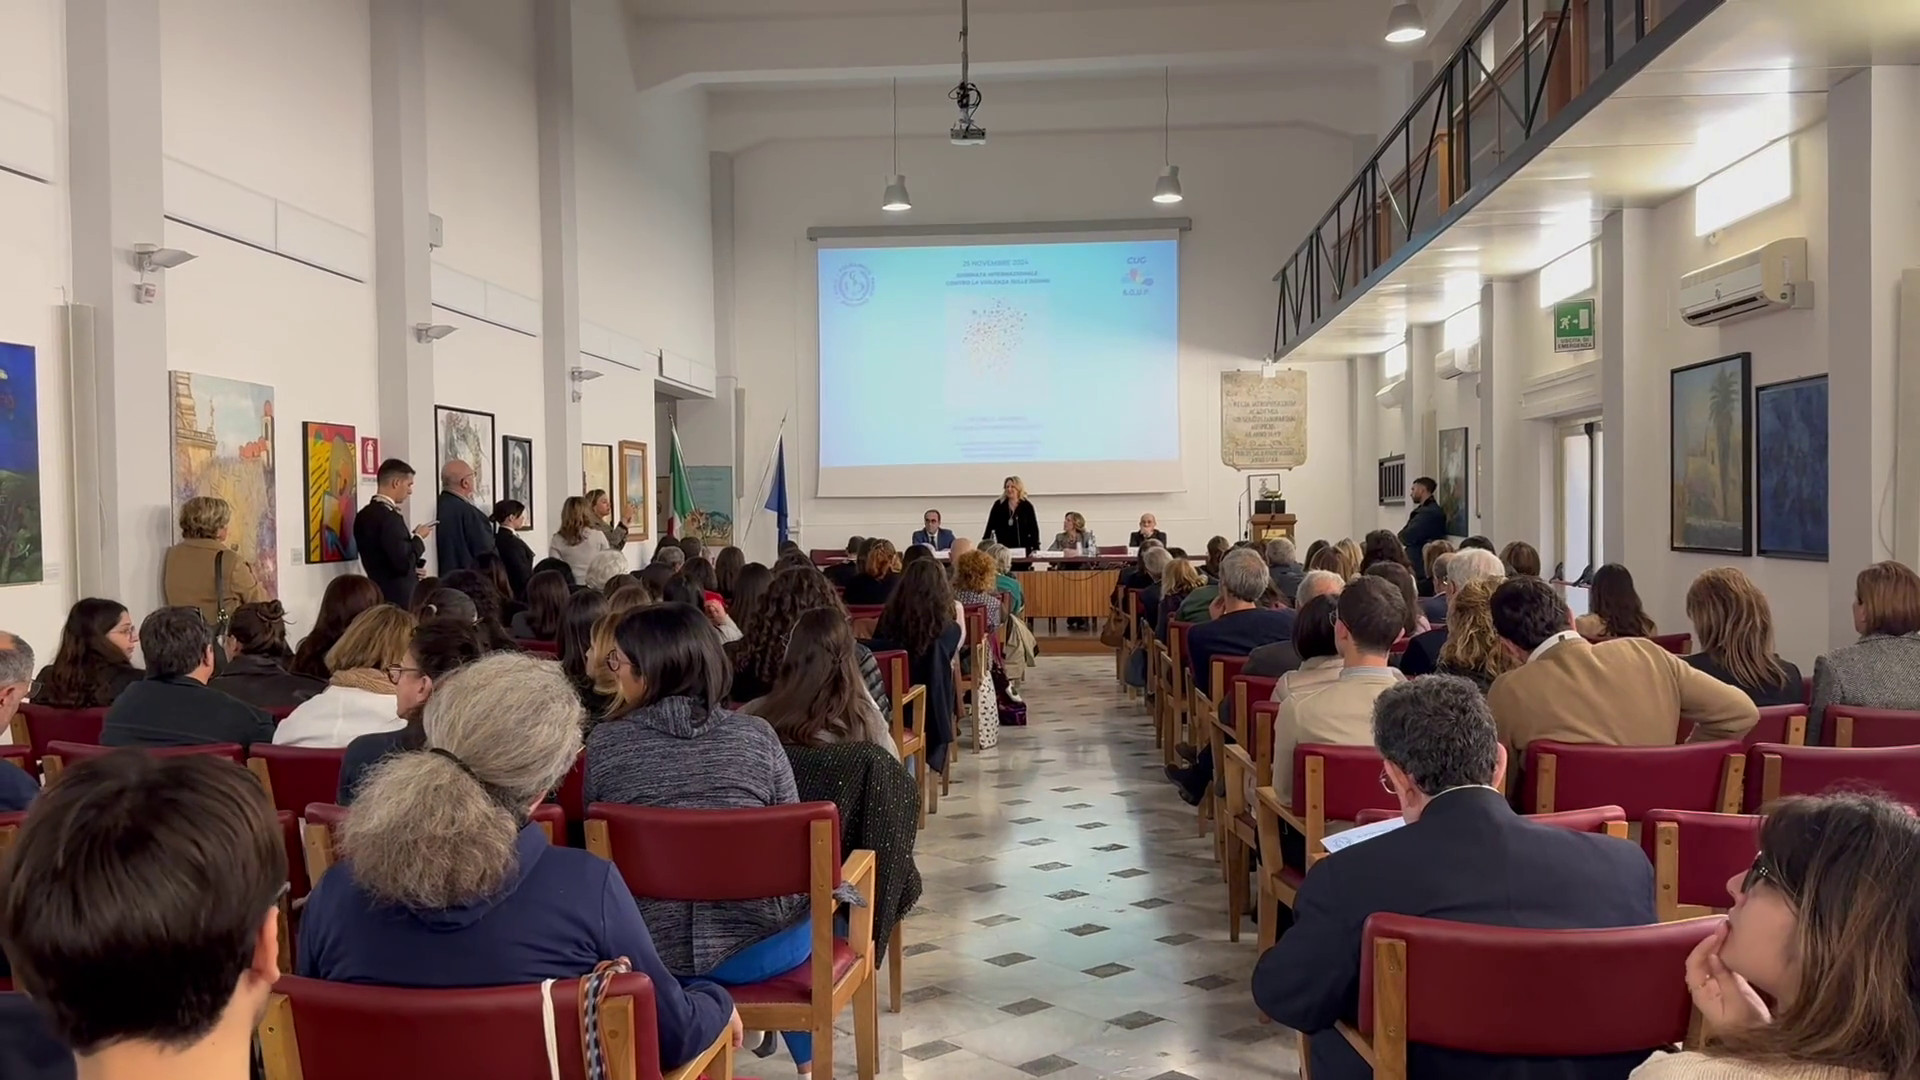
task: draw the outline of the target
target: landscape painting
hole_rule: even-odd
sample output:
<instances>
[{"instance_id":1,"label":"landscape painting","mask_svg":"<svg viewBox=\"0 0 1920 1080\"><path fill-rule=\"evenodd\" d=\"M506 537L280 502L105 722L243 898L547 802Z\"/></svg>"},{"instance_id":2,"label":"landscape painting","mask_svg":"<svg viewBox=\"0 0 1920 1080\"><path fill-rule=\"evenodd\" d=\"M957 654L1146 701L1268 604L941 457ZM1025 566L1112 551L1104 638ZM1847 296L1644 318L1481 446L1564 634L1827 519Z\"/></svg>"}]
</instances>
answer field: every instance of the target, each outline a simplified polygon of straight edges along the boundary
<instances>
[{"instance_id":1,"label":"landscape painting","mask_svg":"<svg viewBox=\"0 0 1920 1080\"><path fill-rule=\"evenodd\" d=\"M533 446L531 438L502 436L502 456L505 474L502 498L519 501L526 509L519 532L533 529ZM484 508L491 513L491 506Z\"/></svg>"},{"instance_id":2,"label":"landscape painting","mask_svg":"<svg viewBox=\"0 0 1920 1080\"><path fill-rule=\"evenodd\" d=\"M613 478L613 446L606 444L583 444L581 449L582 455L582 481L581 494L597 490L607 492L611 498L614 489Z\"/></svg>"},{"instance_id":3,"label":"landscape painting","mask_svg":"<svg viewBox=\"0 0 1920 1080\"><path fill-rule=\"evenodd\" d=\"M496 496L495 441L495 414L444 406L435 406L436 456L434 486L439 487L439 470L455 459L466 462L475 472L475 489L471 501L485 513L491 513Z\"/></svg>"},{"instance_id":4,"label":"landscape painting","mask_svg":"<svg viewBox=\"0 0 1920 1080\"><path fill-rule=\"evenodd\" d=\"M305 495L306 562L310 564L350 561L358 557L353 531L358 494L356 429L352 426L308 421L301 425L306 480Z\"/></svg>"},{"instance_id":5,"label":"landscape painting","mask_svg":"<svg viewBox=\"0 0 1920 1080\"><path fill-rule=\"evenodd\" d=\"M1744 555L1754 553L1750 525L1752 441L1748 400L1751 384L1751 354L1741 353L1676 369L1671 374L1670 426L1671 490L1670 547L1675 550Z\"/></svg>"},{"instance_id":6,"label":"landscape painting","mask_svg":"<svg viewBox=\"0 0 1920 1080\"><path fill-rule=\"evenodd\" d=\"M226 542L253 566L256 577L269 594L277 596L277 522L275 497L274 388L238 380L170 370L171 503L175 522L184 503L197 495L224 498L233 512Z\"/></svg>"},{"instance_id":7,"label":"landscape painting","mask_svg":"<svg viewBox=\"0 0 1920 1080\"><path fill-rule=\"evenodd\" d=\"M1435 478L1439 486L1434 496L1445 513L1447 533L1452 536L1467 536L1471 532L1469 520L1470 506L1468 446L1468 427L1442 429L1438 434L1438 465Z\"/></svg>"},{"instance_id":8,"label":"landscape painting","mask_svg":"<svg viewBox=\"0 0 1920 1080\"><path fill-rule=\"evenodd\" d=\"M694 504L694 511L689 517L687 533L700 538L709 548L721 548L734 545L734 471L732 466L686 466L685 471L688 490Z\"/></svg>"},{"instance_id":9,"label":"landscape painting","mask_svg":"<svg viewBox=\"0 0 1920 1080\"><path fill-rule=\"evenodd\" d=\"M1759 555L1825 561L1829 554L1829 527L1828 378L1821 375L1759 387L1755 395L1755 443L1758 481L1756 506Z\"/></svg>"},{"instance_id":10,"label":"landscape painting","mask_svg":"<svg viewBox=\"0 0 1920 1080\"><path fill-rule=\"evenodd\" d=\"M617 495L619 520L629 528L629 538L643 540L650 538L650 510L647 497L648 469L647 444L638 442L620 441L618 448L618 472L619 490Z\"/></svg>"},{"instance_id":11,"label":"landscape painting","mask_svg":"<svg viewBox=\"0 0 1920 1080\"><path fill-rule=\"evenodd\" d=\"M0 585L43 581L43 539L41 521L41 485L38 451L36 351L31 345L0 343Z\"/></svg>"}]
</instances>

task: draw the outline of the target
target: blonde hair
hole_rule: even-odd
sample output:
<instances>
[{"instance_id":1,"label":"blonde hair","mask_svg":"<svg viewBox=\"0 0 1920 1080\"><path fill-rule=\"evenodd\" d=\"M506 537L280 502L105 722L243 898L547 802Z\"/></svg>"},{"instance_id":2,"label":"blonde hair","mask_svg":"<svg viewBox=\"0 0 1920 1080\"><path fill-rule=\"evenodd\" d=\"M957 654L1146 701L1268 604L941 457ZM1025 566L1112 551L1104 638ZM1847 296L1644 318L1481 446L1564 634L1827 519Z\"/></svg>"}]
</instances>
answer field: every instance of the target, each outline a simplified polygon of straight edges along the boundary
<instances>
[{"instance_id":1,"label":"blonde hair","mask_svg":"<svg viewBox=\"0 0 1920 1080\"><path fill-rule=\"evenodd\" d=\"M1739 685L1751 687L1778 686L1786 680L1786 671L1775 654L1774 633L1769 604L1765 596L1743 572L1730 566L1703 571L1693 582L1686 595L1686 610L1698 636L1701 649L1720 663Z\"/></svg>"},{"instance_id":2,"label":"blonde hair","mask_svg":"<svg viewBox=\"0 0 1920 1080\"><path fill-rule=\"evenodd\" d=\"M1332 546L1341 560L1342 571L1344 579L1350 581L1361 572L1365 554L1360 544L1349 536Z\"/></svg>"},{"instance_id":3,"label":"blonde hair","mask_svg":"<svg viewBox=\"0 0 1920 1080\"><path fill-rule=\"evenodd\" d=\"M598 522L587 499L582 496L569 496L563 503L560 526L557 533L569 546L581 543L587 533L598 528Z\"/></svg>"},{"instance_id":4,"label":"blonde hair","mask_svg":"<svg viewBox=\"0 0 1920 1080\"><path fill-rule=\"evenodd\" d=\"M1073 529L1079 532L1083 532L1087 529L1085 518L1079 512L1067 512L1065 515L1065 520L1072 525Z\"/></svg>"},{"instance_id":5,"label":"blonde hair","mask_svg":"<svg viewBox=\"0 0 1920 1080\"><path fill-rule=\"evenodd\" d=\"M1162 577L1163 596L1189 591L1201 587L1204 583L1198 571L1191 562L1185 559L1174 559L1168 566Z\"/></svg>"},{"instance_id":6,"label":"blonde hair","mask_svg":"<svg viewBox=\"0 0 1920 1080\"><path fill-rule=\"evenodd\" d=\"M619 683L607 666L607 659L617 647L615 632L626 611L614 612L611 608L613 598L609 598L609 612L596 621L593 628L586 660L594 691L610 698L619 693Z\"/></svg>"},{"instance_id":7,"label":"blonde hair","mask_svg":"<svg viewBox=\"0 0 1920 1080\"><path fill-rule=\"evenodd\" d=\"M425 706L423 729L428 752L396 753L373 767L349 815L340 841L355 880L379 901L418 910L443 910L497 895L518 869L517 838L532 805L560 782L581 751L583 708L558 663L517 653L494 653L476 661L443 680Z\"/></svg>"},{"instance_id":8,"label":"blonde hair","mask_svg":"<svg viewBox=\"0 0 1920 1080\"><path fill-rule=\"evenodd\" d=\"M1481 673L1491 680L1521 665L1505 647L1493 624L1490 607L1491 596L1505 579L1481 577L1460 586L1452 598L1447 619L1447 640L1440 653L1439 661L1450 669Z\"/></svg>"},{"instance_id":9,"label":"blonde hair","mask_svg":"<svg viewBox=\"0 0 1920 1080\"><path fill-rule=\"evenodd\" d=\"M981 593L993 593L997 580L996 566L993 556L977 549L962 554L954 563L954 586L956 590Z\"/></svg>"},{"instance_id":10,"label":"blonde hair","mask_svg":"<svg viewBox=\"0 0 1920 1080\"><path fill-rule=\"evenodd\" d=\"M211 496L196 496L184 502L179 513L179 526L183 539L217 539L219 532L230 524L232 515L231 506L225 499Z\"/></svg>"},{"instance_id":11,"label":"blonde hair","mask_svg":"<svg viewBox=\"0 0 1920 1080\"><path fill-rule=\"evenodd\" d=\"M1014 487L1020 501L1027 501L1028 494L1023 481L1017 474L1003 478L1003 489L1006 484L1011 483Z\"/></svg>"},{"instance_id":12,"label":"blonde hair","mask_svg":"<svg viewBox=\"0 0 1920 1080\"><path fill-rule=\"evenodd\" d=\"M330 672L358 669L382 670L403 663L416 625L415 616L392 604L380 604L357 615L324 657Z\"/></svg>"},{"instance_id":13,"label":"blonde hair","mask_svg":"<svg viewBox=\"0 0 1920 1080\"><path fill-rule=\"evenodd\" d=\"M612 587L606 592L607 613L616 616L660 602L660 595L651 582L627 574L625 581L611 581Z\"/></svg>"},{"instance_id":14,"label":"blonde hair","mask_svg":"<svg viewBox=\"0 0 1920 1080\"><path fill-rule=\"evenodd\" d=\"M582 583L592 589L604 589L609 582L628 573L628 565L623 552L608 550L595 555L589 563Z\"/></svg>"},{"instance_id":15,"label":"blonde hair","mask_svg":"<svg viewBox=\"0 0 1920 1080\"><path fill-rule=\"evenodd\" d=\"M883 578L902 569L902 562L894 546L890 541L883 539L876 539L872 541L861 567L862 573L877 578Z\"/></svg>"},{"instance_id":16,"label":"blonde hair","mask_svg":"<svg viewBox=\"0 0 1920 1080\"><path fill-rule=\"evenodd\" d=\"M1920 576L1903 564L1891 559L1871 565L1862 571L1856 577L1856 601L1861 607L1867 634L1899 636L1920 631Z\"/></svg>"}]
</instances>

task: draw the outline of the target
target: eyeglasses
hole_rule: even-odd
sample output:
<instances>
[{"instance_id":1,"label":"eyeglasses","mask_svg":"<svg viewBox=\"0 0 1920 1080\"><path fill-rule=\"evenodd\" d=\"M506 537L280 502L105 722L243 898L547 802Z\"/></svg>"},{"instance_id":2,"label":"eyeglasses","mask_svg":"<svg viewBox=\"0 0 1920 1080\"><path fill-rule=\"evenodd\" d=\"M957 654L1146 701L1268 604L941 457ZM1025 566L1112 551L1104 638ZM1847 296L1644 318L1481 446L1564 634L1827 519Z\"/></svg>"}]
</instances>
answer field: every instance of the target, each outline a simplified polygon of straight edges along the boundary
<instances>
[{"instance_id":1,"label":"eyeglasses","mask_svg":"<svg viewBox=\"0 0 1920 1080\"><path fill-rule=\"evenodd\" d=\"M1384 766L1379 775L1379 781L1383 789L1389 794L1398 795L1396 788L1393 785L1390 777Z\"/></svg>"},{"instance_id":2,"label":"eyeglasses","mask_svg":"<svg viewBox=\"0 0 1920 1080\"><path fill-rule=\"evenodd\" d=\"M1784 895L1791 901L1795 899L1794 892L1783 879L1778 869L1768 863L1765 852L1757 853L1741 884L1741 893L1750 893L1756 884L1762 882L1769 884Z\"/></svg>"},{"instance_id":3,"label":"eyeglasses","mask_svg":"<svg viewBox=\"0 0 1920 1080\"><path fill-rule=\"evenodd\" d=\"M632 666L617 652L610 652L606 658L605 665L610 672L617 673L624 666Z\"/></svg>"},{"instance_id":4,"label":"eyeglasses","mask_svg":"<svg viewBox=\"0 0 1920 1080\"><path fill-rule=\"evenodd\" d=\"M417 675L422 674L422 670L414 667L393 666L385 669L385 673L391 683L397 685L401 680L402 675L410 673Z\"/></svg>"}]
</instances>

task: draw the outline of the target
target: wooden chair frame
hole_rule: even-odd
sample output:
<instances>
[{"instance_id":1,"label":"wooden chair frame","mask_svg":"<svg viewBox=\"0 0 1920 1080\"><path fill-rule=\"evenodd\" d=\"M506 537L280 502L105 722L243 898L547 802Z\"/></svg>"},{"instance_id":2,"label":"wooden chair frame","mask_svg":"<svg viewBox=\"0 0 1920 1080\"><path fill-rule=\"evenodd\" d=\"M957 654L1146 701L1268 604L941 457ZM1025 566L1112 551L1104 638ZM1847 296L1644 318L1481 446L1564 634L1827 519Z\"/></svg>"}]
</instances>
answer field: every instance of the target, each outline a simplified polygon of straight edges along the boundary
<instances>
[{"instance_id":1,"label":"wooden chair frame","mask_svg":"<svg viewBox=\"0 0 1920 1080\"><path fill-rule=\"evenodd\" d=\"M1249 897L1249 877L1252 867L1251 855L1260 848L1259 826L1247 798L1247 781L1257 767L1242 745L1227 745L1222 760L1226 780L1224 793L1225 805L1222 817L1226 834L1226 862L1229 941L1240 941L1240 926Z\"/></svg>"},{"instance_id":2,"label":"wooden chair frame","mask_svg":"<svg viewBox=\"0 0 1920 1080\"><path fill-rule=\"evenodd\" d=\"M990 667L992 654L986 639L989 632L983 610L976 616L975 609L964 609L965 619L964 627L967 643L962 650L971 655L972 674L968 675L955 657L955 713L954 738L950 748L948 766L940 775L940 795L950 792L951 773L958 761L963 721L974 713L968 706L968 694L993 693L993 681ZM972 728L973 752L979 752L979 733L977 719Z\"/></svg>"},{"instance_id":3,"label":"wooden chair frame","mask_svg":"<svg viewBox=\"0 0 1920 1080\"><path fill-rule=\"evenodd\" d=\"M1168 763L1173 763L1176 757L1173 748L1185 737L1191 739L1193 682L1188 666L1182 633L1177 631L1170 619L1166 650L1166 717L1163 750Z\"/></svg>"},{"instance_id":4,"label":"wooden chair frame","mask_svg":"<svg viewBox=\"0 0 1920 1080\"><path fill-rule=\"evenodd\" d=\"M1720 790L1715 811L1722 813L1739 813L1744 799L1746 764L1744 754L1730 751L1722 761ZM1554 802L1557 777L1557 756L1549 752L1541 752L1535 759L1535 804L1530 813L1552 813L1557 809Z\"/></svg>"},{"instance_id":5,"label":"wooden chair frame","mask_svg":"<svg viewBox=\"0 0 1920 1080\"><path fill-rule=\"evenodd\" d=\"M1826 714L1828 745L1837 748L1854 748L1854 735L1856 718L1847 712L1849 706L1833 705L1827 707ZM1796 741L1791 738L1794 729L1790 726L1789 733L1789 743L1795 745L1805 745L1805 717L1795 717L1800 721L1799 732L1800 738ZM1920 741L1920 732L1916 732L1916 741Z\"/></svg>"},{"instance_id":6,"label":"wooden chair frame","mask_svg":"<svg viewBox=\"0 0 1920 1080\"><path fill-rule=\"evenodd\" d=\"M1649 822L1654 831L1654 849L1656 918L1661 923L1702 917L1727 911L1725 907L1712 907L1678 903L1679 849L1679 824L1671 821Z\"/></svg>"},{"instance_id":7,"label":"wooden chair frame","mask_svg":"<svg viewBox=\"0 0 1920 1080\"><path fill-rule=\"evenodd\" d=\"M908 686L908 666L903 656L889 657L891 669L889 685L892 690L892 733L904 764L918 760L914 773L921 790L918 828L925 829L929 803L937 800L937 793L928 768L924 732L926 712L926 687L922 685ZM904 919L898 919L888 942L886 964L889 976L889 1012L899 1013L902 1007L903 981ZM910 727L905 723L909 709L914 713L914 724Z\"/></svg>"}]
</instances>

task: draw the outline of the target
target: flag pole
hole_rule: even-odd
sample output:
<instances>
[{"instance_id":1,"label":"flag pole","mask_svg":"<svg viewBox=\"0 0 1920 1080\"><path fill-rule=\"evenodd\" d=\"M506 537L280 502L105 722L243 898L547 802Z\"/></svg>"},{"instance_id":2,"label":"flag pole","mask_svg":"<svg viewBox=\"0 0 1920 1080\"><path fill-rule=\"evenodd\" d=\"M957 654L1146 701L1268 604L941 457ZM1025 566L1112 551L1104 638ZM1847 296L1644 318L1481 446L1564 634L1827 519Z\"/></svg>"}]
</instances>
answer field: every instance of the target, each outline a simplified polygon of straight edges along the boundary
<instances>
[{"instance_id":1,"label":"flag pole","mask_svg":"<svg viewBox=\"0 0 1920 1080\"><path fill-rule=\"evenodd\" d=\"M784 412L776 433L776 439L763 467L763 475L757 487L753 512L742 539L750 538L761 510L765 509L765 503L770 491L772 473L781 445L781 441L788 418L788 412Z\"/></svg>"}]
</instances>

